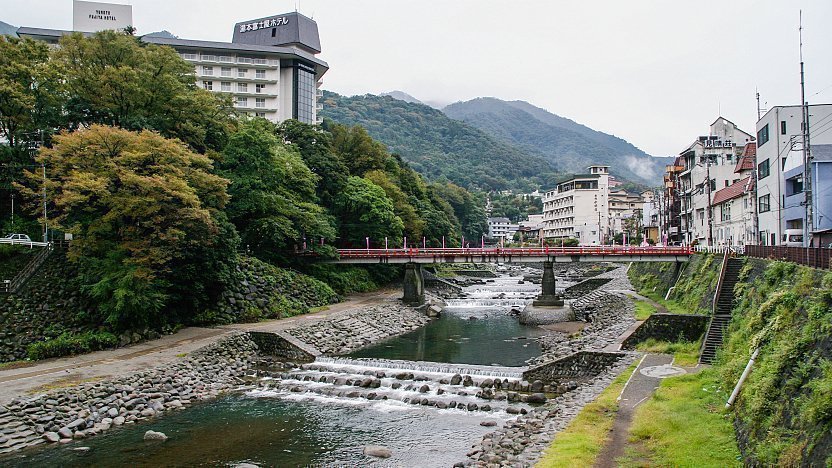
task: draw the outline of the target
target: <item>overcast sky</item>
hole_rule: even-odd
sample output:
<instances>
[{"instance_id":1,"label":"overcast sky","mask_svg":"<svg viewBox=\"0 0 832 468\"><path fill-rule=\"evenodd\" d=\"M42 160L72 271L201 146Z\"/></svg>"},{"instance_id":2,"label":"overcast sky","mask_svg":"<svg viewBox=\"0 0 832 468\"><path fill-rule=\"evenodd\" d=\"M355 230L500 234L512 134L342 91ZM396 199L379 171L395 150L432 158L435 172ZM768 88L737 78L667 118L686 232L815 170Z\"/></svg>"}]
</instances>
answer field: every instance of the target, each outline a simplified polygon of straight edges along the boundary
<instances>
[{"instance_id":1,"label":"overcast sky","mask_svg":"<svg viewBox=\"0 0 832 468\"><path fill-rule=\"evenodd\" d=\"M720 114L753 134L756 120L755 88L759 89L764 106L799 104L798 10L804 9L804 55L807 73L807 98L812 103L832 103L832 0L722 1L611 0L607 1L295 0L132 0L134 22L139 34L165 29L182 38L230 41L234 22L297 10L318 22L323 52L319 56L332 67L324 77L324 89L348 95L402 90L422 100L448 103L483 96L526 101L560 115L627 140L653 155L675 155L699 135L707 134L709 124ZM0 20L14 25L72 29L71 0L0 0Z\"/></svg>"}]
</instances>

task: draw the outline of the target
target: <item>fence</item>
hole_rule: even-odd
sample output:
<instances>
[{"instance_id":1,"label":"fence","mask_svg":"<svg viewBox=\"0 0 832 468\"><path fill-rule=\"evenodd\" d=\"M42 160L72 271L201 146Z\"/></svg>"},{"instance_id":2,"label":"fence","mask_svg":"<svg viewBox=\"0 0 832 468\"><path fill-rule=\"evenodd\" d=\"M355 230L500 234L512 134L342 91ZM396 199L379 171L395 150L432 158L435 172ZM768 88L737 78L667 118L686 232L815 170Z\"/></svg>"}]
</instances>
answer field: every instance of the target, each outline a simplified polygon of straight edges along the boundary
<instances>
[{"instance_id":1,"label":"fence","mask_svg":"<svg viewBox=\"0 0 832 468\"><path fill-rule=\"evenodd\" d=\"M832 257L832 249L824 248L773 246L745 245L745 255L751 257L783 260L801 264L816 268L825 269L829 269L831 264L830 260Z\"/></svg>"}]
</instances>

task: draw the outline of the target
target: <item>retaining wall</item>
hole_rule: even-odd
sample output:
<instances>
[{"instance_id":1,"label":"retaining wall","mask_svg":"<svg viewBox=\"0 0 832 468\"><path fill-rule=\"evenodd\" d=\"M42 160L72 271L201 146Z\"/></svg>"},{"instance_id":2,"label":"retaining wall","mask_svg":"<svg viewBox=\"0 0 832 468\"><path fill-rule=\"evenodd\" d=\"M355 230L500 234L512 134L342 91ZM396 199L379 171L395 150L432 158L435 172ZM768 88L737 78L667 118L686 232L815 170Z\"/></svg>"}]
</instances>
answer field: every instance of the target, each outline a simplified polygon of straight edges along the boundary
<instances>
[{"instance_id":1,"label":"retaining wall","mask_svg":"<svg viewBox=\"0 0 832 468\"><path fill-rule=\"evenodd\" d=\"M649 317L628 337L623 341L621 349L635 349L636 345L651 338L661 341L673 342L680 341L687 341L692 342L697 341L703 336L710 320L710 316L687 314L656 313Z\"/></svg>"},{"instance_id":2,"label":"retaining wall","mask_svg":"<svg viewBox=\"0 0 832 468\"><path fill-rule=\"evenodd\" d=\"M523 379L529 382L539 380L550 385L555 385L569 381L584 381L596 377L623 358L627 354L587 351L581 351L558 360L535 367L523 373Z\"/></svg>"}]
</instances>

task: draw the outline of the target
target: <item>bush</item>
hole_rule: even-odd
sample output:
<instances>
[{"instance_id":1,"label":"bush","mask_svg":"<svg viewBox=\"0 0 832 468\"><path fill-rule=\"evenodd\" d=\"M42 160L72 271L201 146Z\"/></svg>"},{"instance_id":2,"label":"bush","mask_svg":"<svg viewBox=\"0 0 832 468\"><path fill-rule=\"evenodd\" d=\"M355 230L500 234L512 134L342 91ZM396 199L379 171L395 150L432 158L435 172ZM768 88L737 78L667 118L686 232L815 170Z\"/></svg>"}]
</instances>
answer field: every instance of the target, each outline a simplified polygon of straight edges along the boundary
<instances>
[{"instance_id":1,"label":"bush","mask_svg":"<svg viewBox=\"0 0 832 468\"><path fill-rule=\"evenodd\" d=\"M29 359L34 360L39 360L54 357L59 357L85 353L93 351L101 350L115 347L118 343L118 338L110 332L104 332L89 331L81 334L64 333L55 338L30 344L27 349Z\"/></svg>"}]
</instances>

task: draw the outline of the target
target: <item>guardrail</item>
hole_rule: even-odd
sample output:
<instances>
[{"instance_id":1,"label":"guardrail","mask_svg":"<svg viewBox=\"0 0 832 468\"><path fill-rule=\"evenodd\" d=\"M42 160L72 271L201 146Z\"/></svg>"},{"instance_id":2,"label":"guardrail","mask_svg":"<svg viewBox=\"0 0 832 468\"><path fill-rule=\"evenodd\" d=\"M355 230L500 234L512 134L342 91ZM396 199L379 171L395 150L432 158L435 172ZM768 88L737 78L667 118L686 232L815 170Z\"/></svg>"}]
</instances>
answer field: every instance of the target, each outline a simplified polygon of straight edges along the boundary
<instances>
[{"instance_id":1,"label":"guardrail","mask_svg":"<svg viewBox=\"0 0 832 468\"><path fill-rule=\"evenodd\" d=\"M24 283L29 279L52 252L52 247L47 244L47 247L36 254L24 268L11 280L4 281L2 291L8 294L17 292Z\"/></svg>"},{"instance_id":2,"label":"guardrail","mask_svg":"<svg viewBox=\"0 0 832 468\"><path fill-rule=\"evenodd\" d=\"M453 256L475 256L479 255L525 257L590 255L621 256L643 255L647 256L690 255L694 252L691 247L641 247L619 246L598 246L596 247L553 247L531 248L429 248L372 249L338 249L338 253L341 258L378 258L382 257L391 258L401 257L416 258L446 257Z\"/></svg>"},{"instance_id":3,"label":"guardrail","mask_svg":"<svg viewBox=\"0 0 832 468\"><path fill-rule=\"evenodd\" d=\"M0 244L20 245L24 246L28 246L29 248L38 247L48 247L51 243L45 242L26 241L17 239L10 239L0 238Z\"/></svg>"},{"instance_id":4,"label":"guardrail","mask_svg":"<svg viewBox=\"0 0 832 468\"><path fill-rule=\"evenodd\" d=\"M720 245L714 246L700 245L696 245L694 248L696 252L703 253L717 253L722 254L727 251L733 254L743 254L745 249L745 245Z\"/></svg>"}]
</instances>

